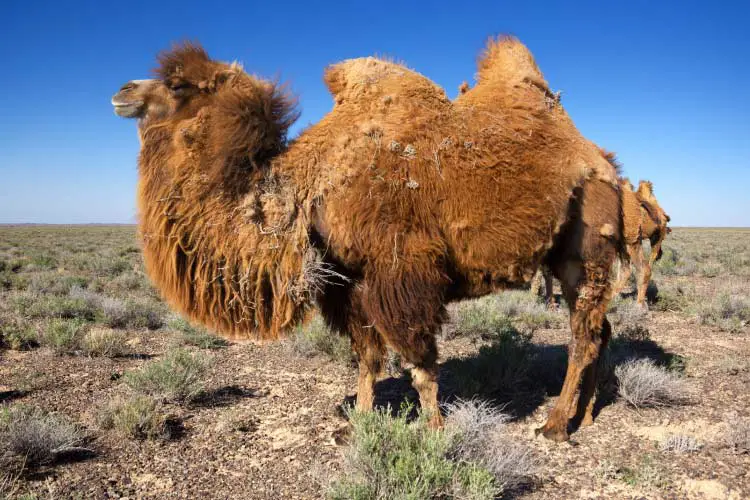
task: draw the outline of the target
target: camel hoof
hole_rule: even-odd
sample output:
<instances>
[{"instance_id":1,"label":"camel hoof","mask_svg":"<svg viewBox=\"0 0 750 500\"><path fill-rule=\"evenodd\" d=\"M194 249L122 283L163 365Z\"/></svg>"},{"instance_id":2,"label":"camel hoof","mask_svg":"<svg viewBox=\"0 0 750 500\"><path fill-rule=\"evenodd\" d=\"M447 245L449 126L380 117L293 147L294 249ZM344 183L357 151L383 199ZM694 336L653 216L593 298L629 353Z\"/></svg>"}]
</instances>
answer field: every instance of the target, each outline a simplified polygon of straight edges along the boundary
<instances>
[{"instance_id":1,"label":"camel hoof","mask_svg":"<svg viewBox=\"0 0 750 500\"><path fill-rule=\"evenodd\" d=\"M593 425L594 421L592 416L589 414L585 414L581 422L579 427L587 427Z\"/></svg>"},{"instance_id":2,"label":"camel hoof","mask_svg":"<svg viewBox=\"0 0 750 500\"><path fill-rule=\"evenodd\" d=\"M429 428L437 430L443 428L444 424L443 418L438 411L437 415L431 417L428 422L427 424Z\"/></svg>"},{"instance_id":3,"label":"camel hoof","mask_svg":"<svg viewBox=\"0 0 750 500\"><path fill-rule=\"evenodd\" d=\"M546 439L557 442L565 442L569 440L569 435L565 429L561 429L554 427L549 427L546 425L536 429L535 432L536 435L542 434Z\"/></svg>"}]
</instances>

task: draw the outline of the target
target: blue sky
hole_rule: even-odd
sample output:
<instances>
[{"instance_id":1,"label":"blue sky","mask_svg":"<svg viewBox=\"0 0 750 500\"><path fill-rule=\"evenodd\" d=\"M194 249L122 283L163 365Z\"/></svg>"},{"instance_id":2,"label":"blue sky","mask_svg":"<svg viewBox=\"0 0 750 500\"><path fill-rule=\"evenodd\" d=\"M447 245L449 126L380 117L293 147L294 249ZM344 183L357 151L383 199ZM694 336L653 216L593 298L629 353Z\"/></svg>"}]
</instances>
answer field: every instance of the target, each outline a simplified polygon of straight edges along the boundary
<instances>
[{"instance_id":1,"label":"blue sky","mask_svg":"<svg viewBox=\"0 0 750 500\"><path fill-rule=\"evenodd\" d=\"M632 180L647 178L654 181L657 195L677 226L750 226L750 99L746 88L750 78L750 4L746 2L504 2L280 2L101 1L48 2L8 0L0 3L0 62L0 222L80 223L134 222L137 145L135 123L114 117L109 101L112 94L127 80L148 77L157 52L182 39L200 40L214 58L242 61L248 71L289 81L300 98L302 115L295 130L322 117L333 105L321 79L324 66L346 58L378 54L397 57L446 88L453 97L462 80L472 80L476 58L488 35L512 33L530 47L552 88L562 90L564 106L585 136L618 154Z\"/></svg>"}]
</instances>

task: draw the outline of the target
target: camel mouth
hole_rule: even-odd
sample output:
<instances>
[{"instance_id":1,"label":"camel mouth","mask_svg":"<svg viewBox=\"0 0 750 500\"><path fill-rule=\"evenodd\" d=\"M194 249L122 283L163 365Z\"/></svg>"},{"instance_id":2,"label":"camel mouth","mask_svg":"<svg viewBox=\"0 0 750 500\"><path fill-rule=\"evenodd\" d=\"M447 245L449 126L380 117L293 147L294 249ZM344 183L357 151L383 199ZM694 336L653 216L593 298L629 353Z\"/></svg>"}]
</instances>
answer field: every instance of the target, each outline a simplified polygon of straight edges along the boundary
<instances>
[{"instance_id":1,"label":"camel mouth","mask_svg":"<svg viewBox=\"0 0 750 500\"><path fill-rule=\"evenodd\" d=\"M132 102L121 101L113 98L111 102L114 107L114 111L116 115L126 118L131 118L137 116L140 112L144 103L140 101Z\"/></svg>"}]
</instances>

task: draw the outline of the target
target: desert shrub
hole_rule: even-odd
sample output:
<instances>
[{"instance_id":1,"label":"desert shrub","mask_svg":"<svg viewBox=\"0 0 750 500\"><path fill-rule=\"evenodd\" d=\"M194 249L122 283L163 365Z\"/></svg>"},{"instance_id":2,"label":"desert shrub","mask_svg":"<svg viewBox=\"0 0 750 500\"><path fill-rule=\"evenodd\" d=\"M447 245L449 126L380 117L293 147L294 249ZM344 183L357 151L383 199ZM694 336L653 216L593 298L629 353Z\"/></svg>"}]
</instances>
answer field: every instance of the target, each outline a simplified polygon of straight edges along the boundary
<instances>
[{"instance_id":1,"label":"desert shrub","mask_svg":"<svg viewBox=\"0 0 750 500\"><path fill-rule=\"evenodd\" d=\"M504 491L516 485L533 472L534 463L529 452L503 434L505 416L489 409L486 405L459 403L448 411L445 432L428 429L424 415L409 424L407 417L411 407L404 407L395 418L386 409L370 412L350 412L350 421L353 427L353 439L346 456L345 470L340 479L331 486L330 497L336 499L425 498L454 498L495 499ZM452 416L451 409L457 414Z\"/></svg>"},{"instance_id":2,"label":"desert shrub","mask_svg":"<svg viewBox=\"0 0 750 500\"><path fill-rule=\"evenodd\" d=\"M112 279L106 282L105 289L111 292L134 291L147 287L148 282L145 276L140 275L132 271L124 272Z\"/></svg>"},{"instance_id":3,"label":"desert shrub","mask_svg":"<svg viewBox=\"0 0 750 500\"><path fill-rule=\"evenodd\" d=\"M739 332L743 330L750 321L750 299L744 295L733 293L722 293L708 301L704 302L700 309L699 314L701 323L716 326L722 330L732 332Z\"/></svg>"},{"instance_id":4,"label":"desert shrub","mask_svg":"<svg viewBox=\"0 0 750 500\"><path fill-rule=\"evenodd\" d=\"M99 426L103 429L112 429L126 437L136 439L168 439L170 435L169 426L167 425L168 417L164 410L163 406L159 401L147 396L138 395L126 400L115 400L102 410L98 418Z\"/></svg>"},{"instance_id":5,"label":"desert shrub","mask_svg":"<svg viewBox=\"0 0 750 500\"><path fill-rule=\"evenodd\" d=\"M86 439L86 435L80 428L57 415L46 413L37 408L18 406L14 406L0 410L0 450L13 456L21 458L26 466L38 466L52 463L63 455L83 451L82 447Z\"/></svg>"},{"instance_id":6,"label":"desert shrub","mask_svg":"<svg viewBox=\"0 0 750 500\"><path fill-rule=\"evenodd\" d=\"M690 453L699 451L703 446L694 438L690 436L682 434L676 434L668 436L660 442L659 448L663 451L670 451L678 453Z\"/></svg>"},{"instance_id":7,"label":"desert shrub","mask_svg":"<svg viewBox=\"0 0 750 500\"><path fill-rule=\"evenodd\" d=\"M182 343L205 349L216 349L226 347L229 343L224 339L212 334L202 327L191 324L183 318L177 316L170 319L167 323L168 327L181 333L182 335Z\"/></svg>"},{"instance_id":8,"label":"desert shrub","mask_svg":"<svg viewBox=\"0 0 750 500\"><path fill-rule=\"evenodd\" d=\"M502 332L497 332L491 344L480 347L478 355L468 358L451 360L444 365L447 379L446 384L450 392L460 397L469 397L478 394L489 397L509 396L529 389L533 383L529 373L532 358L536 355L530 336L521 333L511 326L506 326Z\"/></svg>"},{"instance_id":9,"label":"desert shrub","mask_svg":"<svg viewBox=\"0 0 750 500\"><path fill-rule=\"evenodd\" d=\"M610 304L610 310L612 313L612 322L617 332L629 337L648 337L649 333L645 324L648 319L648 310L638 304L634 301L620 299Z\"/></svg>"},{"instance_id":10,"label":"desert shrub","mask_svg":"<svg viewBox=\"0 0 750 500\"><path fill-rule=\"evenodd\" d=\"M96 314L96 308L90 303L82 299L68 296L37 296L31 295L29 301L17 302L23 305L19 311L23 315L33 318L50 318L79 319L87 321L93 321Z\"/></svg>"},{"instance_id":11,"label":"desert shrub","mask_svg":"<svg viewBox=\"0 0 750 500\"><path fill-rule=\"evenodd\" d=\"M38 336L36 330L33 325L21 318L15 317L8 318L0 317L0 345L4 345L15 350L27 350L32 348L38 346Z\"/></svg>"},{"instance_id":12,"label":"desert shrub","mask_svg":"<svg viewBox=\"0 0 750 500\"><path fill-rule=\"evenodd\" d=\"M750 454L750 419L738 419L727 423L727 428L723 437L725 445L732 450L738 453Z\"/></svg>"},{"instance_id":13,"label":"desert shrub","mask_svg":"<svg viewBox=\"0 0 750 500\"><path fill-rule=\"evenodd\" d=\"M301 355L310 357L318 354L322 354L335 361L347 363L352 361L353 357L352 349L349 339L330 330L321 316L317 315L305 323L299 325L295 328L291 344L294 351Z\"/></svg>"},{"instance_id":14,"label":"desert shrub","mask_svg":"<svg viewBox=\"0 0 750 500\"><path fill-rule=\"evenodd\" d=\"M723 273L724 270L722 265L717 262L709 262L702 264L699 268L699 272L701 276L708 277L714 277L718 276Z\"/></svg>"},{"instance_id":15,"label":"desert shrub","mask_svg":"<svg viewBox=\"0 0 750 500\"><path fill-rule=\"evenodd\" d=\"M76 276L64 276L64 275L44 273L45 274L35 274L29 281L26 290L33 294L63 295L67 295L70 289L75 286L80 287L85 287L88 282L85 278Z\"/></svg>"},{"instance_id":16,"label":"desert shrub","mask_svg":"<svg viewBox=\"0 0 750 500\"><path fill-rule=\"evenodd\" d=\"M99 277L108 278L112 278L132 268L131 264L126 259L107 255L95 255L95 256L88 258L83 266L88 271Z\"/></svg>"},{"instance_id":17,"label":"desert shrub","mask_svg":"<svg viewBox=\"0 0 750 500\"><path fill-rule=\"evenodd\" d=\"M28 284L28 279L24 275L13 272L7 270L0 272L0 289L5 290L23 290L27 288Z\"/></svg>"},{"instance_id":18,"label":"desert shrub","mask_svg":"<svg viewBox=\"0 0 750 500\"><path fill-rule=\"evenodd\" d=\"M111 358L123 356L129 353L129 348L127 344L127 337L125 333L108 328L99 327L95 327L88 330L84 335L81 342L82 351L89 356L98 356Z\"/></svg>"},{"instance_id":19,"label":"desert shrub","mask_svg":"<svg viewBox=\"0 0 750 500\"><path fill-rule=\"evenodd\" d=\"M684 404L690 401L691 391L686 381L674 372L669 371L662 367L658 366L650 359L636 359L627 361L615 367L614 372L617 378L619 395L626 403L635 408L662 407Z\"/></svg>"},{"instance_id":20,"label":"desert shrub","mask_svg":"<svg viewBox=\"0 0 750 500\"><path fill-rule=\"evenodd\" d=\"M531 450L508 435L506 425L509 417L485 402L474 400L465 401L459 400L446 406L446 424L445 431L449 436L451 443L451 458L464 462L476 464L491 473L494 479L494 486L501 492L506 492L523 484L534 474L539 463ZM460 498L470 497L470 495L460 494Z\"/></svg>"},{"instance_id":21,"label":"desert shrub","mask_svg":"<svg viewBox=\"0 0 750 500\"><path fill-rule=\"evenodd\" d=\"M669 484L668 472L654 460L652 456L648 454L641 457L634 466L626 466L616 469L613 479L618 479L631 486L641 486L659 488L663 488Z\"/></svg>"},{"instance_id":22,"label":"desert shrub","mask_svg":"<svg viewBox=\"0 0 750 500\"><path fill-rule=\"evenodd\" d=\"M677 251L673 247L664 246L662 249L662 258L654 264L654 270L665 275L673 275L678 274L677 269L677 265L680 260L680 257Z\"/></svg>"},{"instance_id":23,"label":"desert shrub","mask_svg":"<svg viewBox=\"0 0 750 500\"><path fill-rule=\"evenodd\" d=\"M515 326L533 331L539 328L546 328L557 325L563 320L561 316L548 310L543 304L524 291L507 291L502 293L487 296L474 300L460 302L454 306L454 323L450 333L453 337L460 336L478 337L488 339L506 330L510 324Z\"/></svg>"},{"instance_id":24,"label":"desert shrub","mask_svg":"<svg viewBox=\"0 0 750 500\"><path fill-rule=\"evenodd\" d=\"M161 308L143 299L132 299L125 301L105 296L90 290L73 287L70 291L70 296L88 305L94 312L94 316L96 320L111 328L147 328L152 330L160 328L164 323Z\"/></svg>"},{"instance_id":25,"label":"desert shrub","mask_svg":"<svg viewBox=\"0 0 750 500\"><path fill-rule=\"evenodd\" d=\"M134 300L126 301L126 309L128 317L127 325L132 328L146 328L150 330L154 330L162 327L164 323L162 308L145 300Z\"/></svg>"},{"instance_id":26,"label":"desert shrub","mask_svg":"<svg viewBox=\"0 0 750 500\"><path fill-rule=\"evenodd\" d=\"M655 310L663 312L679 312L687 310L690 304L691 296L683 286L679 285L661 285L656 294L655 300L651 307Z\"/></svg>"},{"instance_id":27,"label":"desert shrub","mask_svg":"<svg viewBox=\"0 0 750 500\"><path fill-rule=\"evenodd\" d=\"M87 323L79 319L70 319L54 318L46 324L38 338L40 345L50 348L58 354L72 353L80 349L82 338Z\"/></svg>"},{"instance_id":28,"label":"desert shrub","mask_svg":"<svg viewBox=\"0 0 750 500\"><path fill-rule=\"evenodd\" d=\"M49 254L45 253L37 253L39 254L32 255L30 259L30 265L36 270L40 270L55 269L57 266L57 261L55 257Z\"/></svg>"},{"instance_id":29,"label":"desert shrub","mask_svg":"<svg viewBox=\"0 0 750 500\"><path fill-rule=\"evenodd\" d=\"M183 349L177 349L170 352L161 360L149 362L140 370L126 373L124 377L125 383L134 390L140 393L155 396L167 401L182 403L190 402L204 390L207 373L211 360L201 353L191 353Z\"/></svg>"}]
</instances>

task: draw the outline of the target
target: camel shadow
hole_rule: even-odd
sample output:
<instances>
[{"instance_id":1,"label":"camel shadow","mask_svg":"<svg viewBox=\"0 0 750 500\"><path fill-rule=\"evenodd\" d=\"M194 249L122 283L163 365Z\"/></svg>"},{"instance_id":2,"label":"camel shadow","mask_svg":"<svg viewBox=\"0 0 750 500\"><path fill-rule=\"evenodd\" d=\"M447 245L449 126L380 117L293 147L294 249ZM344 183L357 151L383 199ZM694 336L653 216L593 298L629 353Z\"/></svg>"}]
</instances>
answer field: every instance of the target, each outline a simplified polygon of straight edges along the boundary
<instances>
[{"instance_id":1,"label":"camel shadow","mask_svg":"<svg viewBox=\"0 0 750 500\"><path fill-rule=\"evenodd\" d=\"M534 344L518 338L512 338L484 346L474 355L446 360L440 367L439 392L439 401L445 405L460 399L466 400L475 398L485 400L492 406L508 414L512 421L522 420L535 412L550 397L559 396L567 369L567 344ZM649 358L657 365L673 370L680 370L684 362L680 356L669 352L648 337L635 338L617 334L610 343L610 347L602 354L598 384L598 393L594 409L595 418L603 408L614 403L617 397L617 382L614 372L616 366L635 358ZM386 409L395 417L406 405L413 407L409 417L416 417L419 400L418 394L412 386L410 373L406 371L400 377L388 377L377 382L375 388L375 408ZM353 406L357 396L348 396L340 407ZM576 430L581 422L575 419L571 423L571 430Z\"/></svg>"},{"instance_id":2,"label":"camel shadow","mask_svg":"<svg viewBox=\"0 0 750 500\"><path fill-rule=\"evenodd\" d=\"M235 404L244 399L261 397L257 390L235 385L228 385L221 387L205 391L192 400L191 406L198 407L227 407Z\"/></svg>"},{"instance_id":3,"label":"camel shadow","mask_svg":"<svg viewBox=\"0 0 750 500\"><path fill-rule=\"evenodd\" d=\"M13 401L24 397L29 394L30 391L18 390L11 390L7 391L0 391L0 404Z\"/></svg>"}]
</instances>

